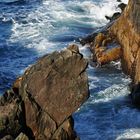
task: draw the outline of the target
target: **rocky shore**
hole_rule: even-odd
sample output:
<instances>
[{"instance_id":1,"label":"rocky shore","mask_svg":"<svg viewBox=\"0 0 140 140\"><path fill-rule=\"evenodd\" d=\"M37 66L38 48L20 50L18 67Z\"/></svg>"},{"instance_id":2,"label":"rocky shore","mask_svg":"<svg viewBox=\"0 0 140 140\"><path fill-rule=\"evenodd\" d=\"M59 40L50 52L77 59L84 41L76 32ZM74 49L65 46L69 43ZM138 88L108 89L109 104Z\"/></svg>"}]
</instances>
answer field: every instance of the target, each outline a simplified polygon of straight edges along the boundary
<instances>
[{"instance_id":1,"label":"rocky shore","mask_svg":"<svg viewBox=\"0 0 140 140\"><path fill-rule=\"evenodd\" d=\"M74 122L72 117L72 113L76 111L87 99L89 95L88 84L88 79L85 71L87 67L87 62L79 52L77 45L70 45L66 50L59 52L55 52L51 54L44 56L37 61L37 63L28 68L23 75L17 79L10 90L6 91L4 95L0 99L0 140L46 140L74 140L78 139L78 138L74 129Z\"/></svg>"},{"instance_id":2,"label":"rocky shore","mask_svg":"<svg viewBox=\"0 0 140 140\"><path fill-rule=\"evenodd\" d=\"M127 7L121 16L113 25L110 29L110 33L112 33L117 39L121 45L122 47L122 66L123 70L125 73L130 75L133 81L132 90L132 99L135 104L140 105L140 84L139 86L140 78L140 38L140 0L129 0L128 6Z\"/></svg>"},{"instance_id":3,"label":"rocky shore","mask_svg":"<svg viewBox=\"0 0 140 140\"><path fill-rule=\"evenodd\" d=\"M77 140L79 139L74 129L74 121L71 115L89 98L88 80L86 70L88 63L79 52L78 46L74 45L70 45L68 48L60 52L55 52L51 54L46 55L41 58L33 65L27 69L23 75L16 80L11 89L6 91L0 99L0 139L3 140ZM108 63L112 61L121 60L122 64L122 68L125 73L131 76L132 80L131 89L131 95L133 103L140 107L140 48L140 0L130 0L127 6L124 4L120 4L119 6L123 13L116 13L111 17L105 16L110 22L106 27L99 31L81 40L81 44L89 44L92 54L92 59L96 64L96 66L101 66Z\"/></svg>"},{"instance_id":4,"label":"rocky shore","mask_svg":"<svg viewBox=\"0 0 140 140\"><path fill-rule=\"evenodd\" d=\"M132 79L131 91L131 95L133 103L139 106L140 104L140 52L140 4L140 0L129 0L129 2L125 9L124 10L125 5L121 4L123 13L119 16L118 14L116 18L113 17L109 19L112 21L104 28L100 31L102 32L95 33L87 37L82 40L82 44L86 44L86 43L90 44L90 48L93 54L93 58L92 56L93 61L97 63L97 66L100 66L116 60L121 59L122 68L125 73L129 75ZM109 47L113 46L113 48ZM113 16L116 15L115 13Z\"/></svg>"}]
</instances>

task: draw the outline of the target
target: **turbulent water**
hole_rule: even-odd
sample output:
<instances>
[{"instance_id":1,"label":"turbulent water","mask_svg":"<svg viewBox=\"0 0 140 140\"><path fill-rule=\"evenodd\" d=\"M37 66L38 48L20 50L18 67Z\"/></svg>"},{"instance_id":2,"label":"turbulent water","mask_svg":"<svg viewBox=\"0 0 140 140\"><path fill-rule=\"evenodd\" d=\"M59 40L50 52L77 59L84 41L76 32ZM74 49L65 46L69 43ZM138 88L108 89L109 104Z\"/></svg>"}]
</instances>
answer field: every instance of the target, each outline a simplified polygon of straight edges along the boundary
<instances>
[{"instance_id":1,"label":"turbulent water","mask_svg":"<svg viewBox=\"0 0 140 140\"><path fill-rule=\"evenodd\" d=\"M120 11L117 8L118 2L109 0L43 0L45 1L37 0L25 0L27 1L20 0L13 3L14 0L0 0L0 93L9 88L16 77L23 73L26 68L37 60L41 56L56 50L60 50L64 48L69 44L77 41L77 39L95 31L99 27L104 26L107 22L105 15L111 16L116 11ZM75 129L82 140L111 140L134 139L140 138L140 112L131 105L131 102L128 97L129 91L127 86L130 82L130 79L123 74L116 62L102 68L94 68L89 66L88 70L90 92L91 94L89 100L74 114L75 124ZM80 50L84 54L86 58L89 58L90 52L86 46L83 47L79 45ZM127 0L123 1L127 4Z\"/></svg>"}]
</instances>

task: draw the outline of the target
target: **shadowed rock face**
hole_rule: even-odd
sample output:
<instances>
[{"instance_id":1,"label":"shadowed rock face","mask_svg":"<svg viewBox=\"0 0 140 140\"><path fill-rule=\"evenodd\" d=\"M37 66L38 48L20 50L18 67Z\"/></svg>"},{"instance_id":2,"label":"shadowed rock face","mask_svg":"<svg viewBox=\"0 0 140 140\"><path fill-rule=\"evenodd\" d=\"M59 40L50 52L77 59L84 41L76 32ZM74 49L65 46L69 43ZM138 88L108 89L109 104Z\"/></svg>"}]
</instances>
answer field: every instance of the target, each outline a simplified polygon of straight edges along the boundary
<instances>
[{"instance_id":1,"label":"shadowed rock face","mask_svg":"<svg viewBox=\"0 0 140 140\"><path fill-rule=\"evenodd\" d=\"M12 88L10 96L4 95L1 100L1 104L0 109L3 113L0 114L0 120L2 120L2 123L0 123L0 132L4 132L3 135L0 135L0 138L7 137L11 136L13 138L17 137L19 139L26 138L24 139L48 140L52 139L59 140L76 140L76 134L73 128L74 124L73 120L71 116L73 112L74 112L85 102L89 95L88 85L88 81L87 76L85 71L87 67L87 62L79 52L77 45L70 45L66 50L59 52L55 52L49 55L40 58L38 62L26 70L23 76L16 80ZM6 125L11 126L10 121L17 126L17 130L7 132L5 128L5 124L3 121L5 117L6 119L11 112L12 116L9 120ZM20 123L21 116L18 114L22 114L22 120ZM13 108L15 109L14 114L13 113ZM16 119L13 116L17 116ZM30 130L27 133L27 129ZM6 109L6 111L3 110Z\"/></svg>"},{"instance_id":2,"label":"shadowed rock face","mask_svg":"<svg viewBox=\"0 0 140 140\"><path fill-rule=\"evenodd\" d=\"M99 33L94 39L93 44L95 45L91 45L91 49L97 62L101 64L109 63L110 61L115 60L121 58L123 71L127 74L128 74L132 77L134 87L131 88L133 88L132 97L133 102L140 105L140 90L139 86L140 78L140 0L129 0L129 2L127 6L121 15L118 19L114 21L113 25L107 30L105 34ZM118 44L118 47L112 49L108 49L108 51L105 50L107 50L106 43L106 38L112 38L113 36L113 40L110 40L113 42L114 39L118 41L120 45L120 47Z\"/></svg>"},{"instance_id":3,"label":"shadowed rock face","mask_svg":"<svg viewBox=\"0 0 140 140\"><path fill-rule=\"evenodd\" d=\"M22 115L23 111L23 103L20 98L21 97L17 97L12 90L10 92L10 90L8 91L1 97L0 102L0 138L1 140L4 136L6 140L7 139L10 138L10 140L14 138L15 136L19 134L21 130L25 127L25 121L23 113ZM11 135L12 133L12 137Z\"/></svg>"},{"instance_id":4,"label":"shadowed rock face","mask_svg":"<svg viewBox=\"0 0 140 140\"><path fill-rule=\"evenodd\" d=\"M85 74L85 70L87 66L87 63L83 57L79 52L77 47L73 45L66 50L61 52L54 52L53 54L45 56L39 60L36 64L27 70L23 78L20 90L20 94L22 94L23 99L25 103L26 117L27 125L34 131L34 135L38 135L40 130L44 128L44 135L47 137L50 132L45 128L46 123L51 128L51 132L54 133L57 126L61 125L71 114L79 108L82 103L86 100L88 96L88 92L87 75ZM36 119L37 112L39 118ZM28 113L28 112L32 112L32 115ZM35 121L30 121L33 119ZM37 125L39 127L37 130ZM46 118L43 117L46 116ZM49 122L46 121L49 120Z\"/></svg>"}]
</instances>

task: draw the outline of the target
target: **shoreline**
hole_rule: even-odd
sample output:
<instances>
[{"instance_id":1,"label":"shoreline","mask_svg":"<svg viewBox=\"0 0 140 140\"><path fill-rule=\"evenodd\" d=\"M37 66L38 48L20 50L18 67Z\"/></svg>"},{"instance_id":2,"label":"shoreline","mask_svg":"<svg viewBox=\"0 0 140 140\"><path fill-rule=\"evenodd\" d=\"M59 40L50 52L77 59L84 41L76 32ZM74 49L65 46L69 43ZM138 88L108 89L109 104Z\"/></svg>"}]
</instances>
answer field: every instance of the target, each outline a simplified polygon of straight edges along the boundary
<instances>
[{"instance_id":1,"label":"shoreline","mask_svg":"<svg viewBox=\"0 0 140 140\"><path fill-rule=\"evenodd\" d=\"M131 11L131 7L134 3L130 0L129 4L131 5L127 6L123 13L119 18L117 14L117 20L113 18L113 23L110 23L110 25L105 27L104 31L98 33L92 34L89 38L85 38L89 41L88 43L91 43L91 49L93 53L95 53L94 58L97 63L98 66L100 66L110 62L111 61L121 59L123 58L123 64L122 62L123 67L123 71L131 76L132 80L133 80L132 91L131 96L134 104L135 104L139 107L140 102L140 97L139 93L140 89L139 78L139 70L138 72L139 67L138 65L140 61L139 55L135 55L137 56L133 58L128 58L128 60L124 60L126 55L124 48L126 47L120 42L124 40L120 40L118 29L121 28L121 22L120 20L127 18L124 13L128 12L129 14L129 8ZM29 135L26 131L14 132L19 134L19 136L16 134L12 134L4 136L5 137L13 139L14 135L18 138L28 140L28 135L30 140L31 139L37 139L33 137L36 137L41 139L39 140L44 140L51 133L51 138L61 139L65 139L65 140L70 138L74 140L78 139L73 129L73 121L71 117L71 115L76 109L73 110L62 122L61 118L60 121L52 112L54 111L50 111L51 113L45 118L43 118L43 115L39 116L39 121L43 119L43 121L49 121L51 122L48 122L53 124L54 128L51 128L51 124L50 126L51 132L45 129L40 132L39 132L42 126L38 126L39 124L35 124L35 126L31 124L29 128L31 132ZM29 94L27 97L31 102L32 100L35 107L35 110L38 109L38 105L34 101L34 97L36 98L37 95L34 96L34 92L36 95L36 90L41 87L35 88L37 87L39 83L38 82L34 88L30 83L27 92L26 90L26 86L25 87L28 78L28 75L31 79L30 74L34 73L34 70L37 69L37 71L40 70L40 65L37 65L38 62L33 66L37 68L30 67L27 71L26 70L23 76L25 78L23 83L21 85L20 80L21 79L17 79L13 87L12 88L13 91L6 92L2 97L6 98L0 101L1 102L1 106L5 106L5 102L6 104L12 104L9 108L13 107L13 102L15 103L20 102L20 108L24 108L22 104L23 103L28 104L29 102L24 103L26 95L21 95L26 91L28 95ZM75 45L69 48L68 50L72 51L72 56L76 54L81 55L78 57L78 61L84 58L83 57L79 52L79 51ZM23 119L24 123L29 126L31 119L32 119L30 115L28 116L28 113L30 110L26 112L27 116L27 117ZM109 50L107 45L113 43L120 43L119 48L118 46L114 49ZM128 64L129 59L136 59L135 63L130 64L135 66L129 67L129 62ZM57 66L61 66L61 61L59 62L58 60L58 64L54 67L55 71L57 71ZM49 67L54 62L46 59L48 62L47 66ZM43 59L45 59L45 55L43 57L39 59L39 63L44 65L45 66L42 62ZM81 75L87 66L87 64L84 64L84 66L83 71L81 71L79 75L81 76ZM134 34L133 39L135 39L135 37L139 40L139 34L137 35L136 33L136 36ZM17 100L13 92L17 94L19 96L20 94L20 97L18 97L18 101L15 100ZM32 83L42 78L41 76L41 78L37 78L33 79ZM84 99L81 104L88 98L88 95L85 95ZM53 121L54 115L56 120L58 119L57 125L53 122L55 122L54 119ZM88 92L88 88L86 85L86 87L81 90L83 92L82 90L85 89L87 94ZM25 88L21 89L20 90L19 85ZM2 129L0 131L4 131L6 129L1 127ZM44 131L47 134L42 134L42 131ZM83 42L81 43L86 43L88 42L82 40ZM67 100L71 97L67 97L69 98L65 100L67 105ZM33 95L29 95L31 91L31 94L33 91ZM130 46L127 44L129 46L125 46L129 49ZM127 23L127 19L123 22ZM3 121L0 125L5 126L3 125ZM82 83L79 83L79 87L81 87L80 84ZM78 100L81 98L79 95ZM41 97L42 99L42 95L38 95ZM129 31L130 33L134 30L130 31L132 30ZM26 107L25 111L28 110ZM123 29L127 32L127 31L123 28L121 29ZM66 59L62 57L61 59ZM76 69L74 73L75 76ZM79 106L75 108L77 108L81 105L77 105ZM3 110L4 114L5 116L5 112ZM122 51L122 47L123 45L123 49ZM56 56L57 58L57 54L55 54ZM125 66L128 68L124 68ZM35 76L37 75L33 75L31 76ZM27 119L28 117L29 117L29 120ZM54 127L58 127L57 129ZM0 135L0 137L4 137L2 136ZM138 51L139 53L139 50L135 50ZM68 53L69 55L69 52L65 52ZM70 128L68 126L69 124ZM93 42L90 41L92 40ZM132 45L133 47L133 42ZM45 119L47 118L48 120ZM66 120L66 125L65 123ZM70 109L69 107L67 106Z\"/></svg>"},{"instance_id":2,"label":"shoreline","mask_svg":"<svg viewBox=\"0 0 140 140\"><path fill-rule=\"evenodd\" d=\"M131 95L133 103L138 107L139 107L140 103L140 95L139 80L140 82L139 63L140 58L139 51L140 34L139 21L139 2L134 2L131 0L129 0L129 2L127 6L120 16L121 17L117 17L117 19L113 20L109 25L105 26L105 31L104 29L100 31L89 36L81 41L84 44L88 43L90 46L91 51L93 54L93 61L94 61L100 66L108 63L114 60L118 60L119 59L121 60L122 68L123 72L131 77L132 81L131 88ZM118 45L118 47L111 49L109 49L109 45L111 45L111 43L115 43L115 41ZM131 8L135 6L135 9ZM137 17L134 16L137 14Z\"/></svg>"}]
</instances>

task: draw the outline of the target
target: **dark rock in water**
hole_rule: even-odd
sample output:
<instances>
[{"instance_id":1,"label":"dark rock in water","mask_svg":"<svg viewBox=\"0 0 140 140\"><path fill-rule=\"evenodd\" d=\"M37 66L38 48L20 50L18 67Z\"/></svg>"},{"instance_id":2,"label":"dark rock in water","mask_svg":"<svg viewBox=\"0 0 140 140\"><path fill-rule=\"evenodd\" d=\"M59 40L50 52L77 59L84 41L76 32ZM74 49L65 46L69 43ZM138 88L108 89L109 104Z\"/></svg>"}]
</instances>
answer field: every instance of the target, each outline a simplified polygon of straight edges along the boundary
<instances>
[{"instance_id":1,"label":"dark rock in water","mask_svg":"<svg viewBox=\"0 0 140 140\"><path fill-rule=\"evenodd\" d=\"M134 104L140 107L140 83L137 84L132 87L132 89L131 94L132 100Z\"/></svg>"},{"instance_id":2,"label":"dark rock in water","mask_svg":"<svg viewBox=\"0 0 140 140\"><path fill-rule=\"evenodd\" d=\"M75 45L71 45L66 50L59 52L55 52L51 54L45 56L39 59L37 63L32 66L25 71L24 75L16 80L11 90L6 92L1 98L0 103L0 139L8 135L12 137L17 140L23 139L27 140L30 139L43 140L47 139L49 140L53 139L60 140L74 140L77 138L74 129L74 124L73 120L71 116L73 112L74 112L85 102L89 95L88 84L88 79L85 71L87 67L87 62L79 52L79 48Z\"/></svg>"},{"instance_id":3,"label":"dark rock in water","mask_svg":"<svg viewBox=\"0 0 140 140\"><path fill-rule=\"evenodd\" d=\"M79 41L82 45L89 44L93 42L94 42L95 39L98 34L101 33L106 34L104 35L108 34L108 30L110 27L110 25L111 27L114 22L112 22L114 21L110 22L106 25L102 27L101 27L96 30L91 34L85 37L79 39Z\"/></svg>"},{"instance_id":4,"label":"dark rock in water","mask_svg":"<svg viewBox=\"0 0 140 140\"><path fill-rule=\"evenodd\" d=\"M117 13L114 13L112 17L106 16L105 16L107 20L110 20L111 22L115 20L120 17L121 13L119 12L115 12Z\"/></svg>"},{"instance_id":5,"label":"dark rock in water","mask_svg":"<svg viewBox=\"0 0 140 140\"><path fill-rule=\"evenodd\" d=\"M87 37L80 39L79 42L83 45L87 44L92 42L97 35L99 33L97 32L93 33L92 34L87 36Z\"/></svg>"},{"instance_id":6,"label":"dark rock in water","mask_svg":"<svg viewBox=\"0 0 140 140\"><path fill-rule=\"evenodd\" d=\"M110 21L106 26L102 27L101 27L96 30L91 34L86 37L85 37L81 39L79 39L79 41L82 45L89 44L94 41L95 38L99 33L108 34L108 30L112 25L115 21L117 19L121 16L121 13L119 12L114 13L112 16L107 16L106 14L105 18ZM121 3L117 6L123 11L127 5L123 3ZM122 2L119 0L118 0L118 2Z\"/></svg>"},{"instance_id":7,"label":"dark rock in water","mask_svg":"<svg viewBox=\"0 0 140 140\"><path fill-rule=\"evenodd\" d=\"M126 8L127 4L122 3L117 6L120 8L123 12L125 8Z\"/></svg>"}]
</instances>

